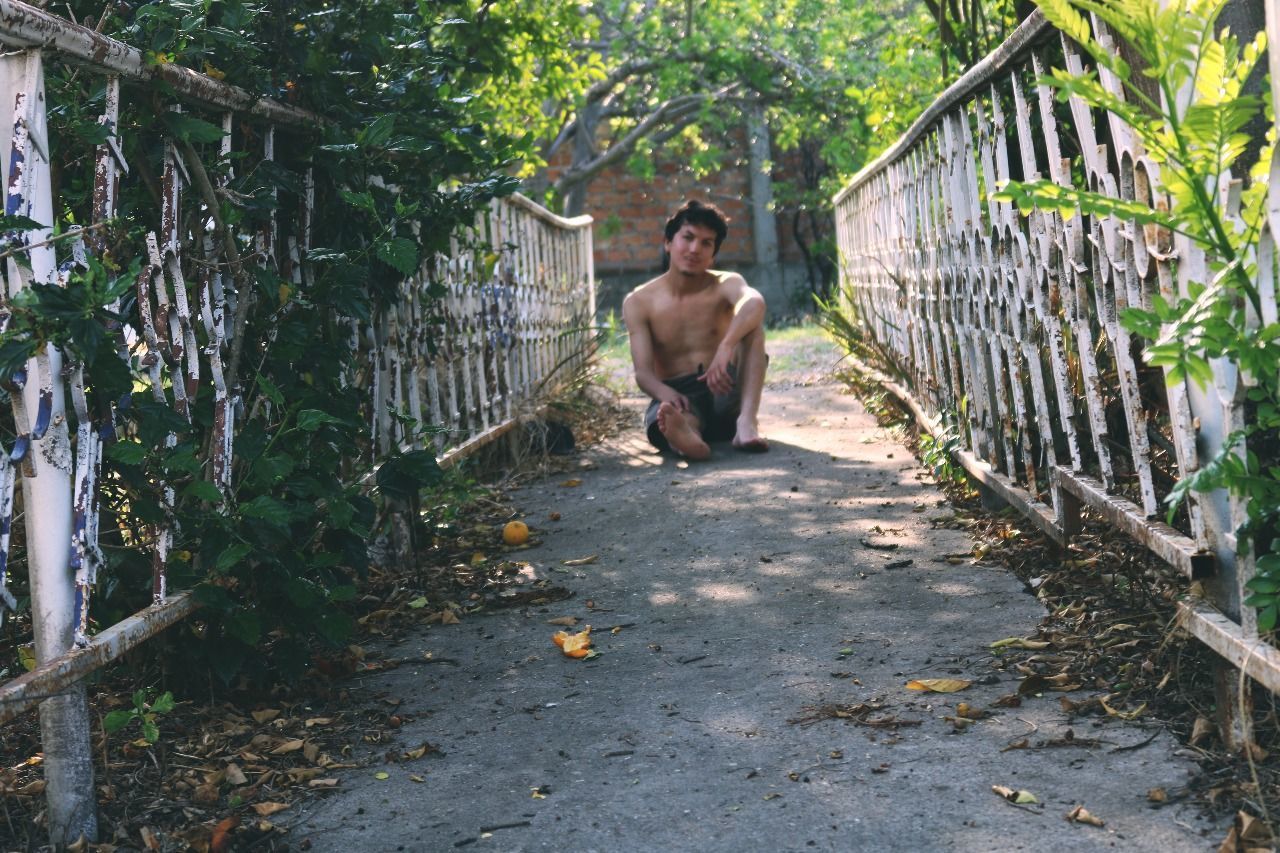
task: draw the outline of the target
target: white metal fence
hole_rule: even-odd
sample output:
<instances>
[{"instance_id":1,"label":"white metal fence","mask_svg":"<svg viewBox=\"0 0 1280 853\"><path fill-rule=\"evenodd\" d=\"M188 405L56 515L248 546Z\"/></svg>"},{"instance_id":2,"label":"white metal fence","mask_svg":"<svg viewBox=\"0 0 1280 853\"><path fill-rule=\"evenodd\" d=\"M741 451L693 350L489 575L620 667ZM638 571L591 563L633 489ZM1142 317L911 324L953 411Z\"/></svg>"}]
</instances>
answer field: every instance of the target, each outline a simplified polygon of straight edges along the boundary
<instances>
[{"instance_id":1,"label":"white metal fence","mask_svg":"<svg viewBox=\"0 0 1280 853\"><path fill-rule=\"evenodd\" d=\"M368 357L368 368L352 378L366 387L370 445L375 458L418 441L399 415L444 429L430 433L438 458L447 463L497 437L545 402L585 359L595 310L590 216L566 220L519 196L493 201L472 227L454 234L449 254L425 258L418 273L403 282L399 301L364 323L351 320L351 344ZM196 605L186 593L167 590L168 530L152 530L153 606L92 635L86 620L103 561L98 542L98 482L104 441L115 439L115 418L89 409L80 364L65 363L51 346L32 360L11 390L14 441L0 466L0 620L17 604L5 581L16 567L8 565L16 486L20 483L37 668L0 685L0 725L38 703L41 711L51 834L55 841L72 841L92 824L93 801L86 704L79 678L191 613ZM129 97L169 99L172 109L194 111L223 127L222 156L238 151L252 162L276 161L279 139L311 133L321 118L174 65L148 65L136 49L20 2L0 2L0 104L13 107L3 145L8 174L4 212L54 224L50 169L44 72L47 64L68 62L102 79L106 91L101 121L109 136L85 161L92 164L92 218L80 238L50 241L50 228L9 234L7 247L30 256L29 268L10 253L4 272L8 299L32 282L57 282L100 248L96 226L118 215L121 181L140 180L124 156L117 124ZM210 444L214 485L226 494L234 460L239 388L227 381L249 300L238 297L231 272L241 261L203 215L183 215L183 193L198 193L196 206L210 198L209 177L188 146L165 138L158 179L161 210L140 251L148 258L136 285L136 311L121 334L134 345L153 399L190 421L190 403L202 385L213 387L215 434ZM253 236L253 262L274 267L284 281L301 284L313 273L307 259L316 186L307 164L281 157L280 167L295 171L301 188L296 205L280 205L270 225ZM63 400L70 393L76 432L70 433ZM172 505L174 492L161 486L156 500ZM200 244L213 265L189 254Z\"/></svg>"},{"instance_id":2,"label":"white metal fence","mask_svg":"<svg viewBox=\"0 0 1280 853\"><path fill-rule=\"evenodd\" d=\"M835 199L844 301L899 375L885 380L932 432L959 442L958 457L972 475L1018 508L1043 532L1062 543L1078 528L1080 508L1085 505L1200 583L1206 594L1181 603L1181 624L1234 665L1280 693L1280 650L1258 638L1253 610L1241 604L1252 561L1236 557L1235 531L1245 518L1243 502L1220 493L1194 496L1176 529L1162 522L1162 500L1176 480L1194 473L1244 417L1243 388L1233 364L1214 362L1212 382L1202 388L1191 380L1167 385L1165 372L1142 363L1140 342L1118 323L1118 312L1155 294L1185 294L1188 281L1204 280L1205 255L1185 239L1105 216L1064 217L1042 211L1021 217L1015 207L992 198L1001 181L1045 175L1063 186L1073 185L1072 167L1083 173L1087 187L1155 206L1166 199L1134 135L1112 114L1097 114L1076 98L1063 105L1038 79L1055 66L1078 72L1088 64L1078 48L1035 13L1006 42L942 95L898 142L850 181ZM1279 79L1280 11L1267 2L1273 74ZM1268 258L1280 227L1280 202L1273 201L1261 252ZM1269 317L1276 317L1274 282L1261 282ZM1271 193L1280 197L1280 172L1272 171Z\"/></svg>"}]
</instances>

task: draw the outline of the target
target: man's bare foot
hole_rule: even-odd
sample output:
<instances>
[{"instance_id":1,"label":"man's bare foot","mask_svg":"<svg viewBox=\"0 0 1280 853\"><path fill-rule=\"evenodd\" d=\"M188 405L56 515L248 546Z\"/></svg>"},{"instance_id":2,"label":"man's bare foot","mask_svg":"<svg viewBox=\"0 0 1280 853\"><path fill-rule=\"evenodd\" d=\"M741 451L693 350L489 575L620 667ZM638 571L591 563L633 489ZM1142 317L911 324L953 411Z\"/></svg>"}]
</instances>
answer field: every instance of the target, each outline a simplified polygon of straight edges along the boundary
<instances>
[{"instance_id":1,"label":"man's bare foot","mask_svg":"<svg viewBox=\"0 0 1280 853\"><path fill-rule=\"evenodd\" d=\"M710 457L710 447L701 437L695 416L682 412L674 405L666 401L659 406L657 420L660 431L675 451L693 460L704 460Z\"/></svg>"},{"instance_id":2,"label":"man's bare foot","mask_svg":"<svg viewBox=\"0 0 1280 853\"><path fill-rule=\"evenodd\" d=\"M769 450L768 441L759 435L758 426L752 422L740 422L737 426L736 434L732 442L733 447L741 451L751 453L763 453Z\"/></svg>"}]
</instances>

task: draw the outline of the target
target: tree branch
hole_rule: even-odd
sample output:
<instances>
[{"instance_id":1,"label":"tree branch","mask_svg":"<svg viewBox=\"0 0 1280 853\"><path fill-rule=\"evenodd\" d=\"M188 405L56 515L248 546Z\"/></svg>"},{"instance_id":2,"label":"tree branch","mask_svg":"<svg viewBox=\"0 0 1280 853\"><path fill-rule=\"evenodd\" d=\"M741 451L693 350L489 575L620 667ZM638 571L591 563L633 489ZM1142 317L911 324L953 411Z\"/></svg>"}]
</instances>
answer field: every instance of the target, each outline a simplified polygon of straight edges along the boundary
<instances>
[{"instance_id":1,"label":"tree branch","mask_svg":"<svg viewBox=\"0 0 1280 853\"><path fill-rule=\"evenodd\" d=\"M650 136L655 136L661 127L662 131L661 141L666 141L693 121L698 111L705 105L722 99L739 87L740 83L732 83L712 93L679 96L663 103L642 120L621 139L613 143L600 155L585 163L575 164L559 177L554 186L557 192L563 194L571 187L588 180L632 153L641 140Z\"/></svg>"}]
</instances>

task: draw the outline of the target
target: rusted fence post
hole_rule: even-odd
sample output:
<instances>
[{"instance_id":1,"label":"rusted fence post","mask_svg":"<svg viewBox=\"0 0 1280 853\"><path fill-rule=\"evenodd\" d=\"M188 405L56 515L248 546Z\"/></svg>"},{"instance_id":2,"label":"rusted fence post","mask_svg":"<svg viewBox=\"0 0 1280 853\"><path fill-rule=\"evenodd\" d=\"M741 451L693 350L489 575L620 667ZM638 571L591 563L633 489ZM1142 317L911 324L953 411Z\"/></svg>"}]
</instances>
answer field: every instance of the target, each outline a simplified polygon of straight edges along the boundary
<instances>
[{"instance_id":1,"label":"rusted fence post","mask_svg":"<svg viewBox=\"0 0 1280 853\"><path fill-rule=\"evenodd\" d=\"M17 379L13 402L18 434L9 464L21 465L27 553L37 663L48 662L71 649L76 622L75 577L70 565L71 531L71 449L64 408L61 354L51 346L27 363L25 376ZM96 816L86 694L82 683L58 692L39 705L50 842L58 846L96 837ZM0 104L12 107L11 133L5 163L9 164L4 213L52 224L53 220L41 51L33 49L0 57ZM10 256L5 271L10 296L33 282L48 283L55 281L55 250L46 246L29 250L29 269ZM31 244L45 240L49 230L26 231L12 239Z\"/></svg>"}]
</instances>

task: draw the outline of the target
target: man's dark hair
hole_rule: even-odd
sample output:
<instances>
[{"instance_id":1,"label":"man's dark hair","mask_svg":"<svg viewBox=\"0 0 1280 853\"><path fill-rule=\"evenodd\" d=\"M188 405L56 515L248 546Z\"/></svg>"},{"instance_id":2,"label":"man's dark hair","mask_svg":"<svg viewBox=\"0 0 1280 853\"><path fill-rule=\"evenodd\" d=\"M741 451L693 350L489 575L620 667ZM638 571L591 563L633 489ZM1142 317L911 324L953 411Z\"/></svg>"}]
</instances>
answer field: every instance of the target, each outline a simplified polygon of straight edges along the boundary
<instances>
[{"instance_id":1,"label":"man's dark hair","mask_svg":"<svg viewBox=\"0 0 1280 853\"><path fill-rule=\"evenodd\" d=\"M712 229L716 233L715 254L718 252L727 235L729 218L713 204L707 204L691 199L675 212L665 225L665 242L670 242L685 223Z\"/></svg>"}]
</instances>

